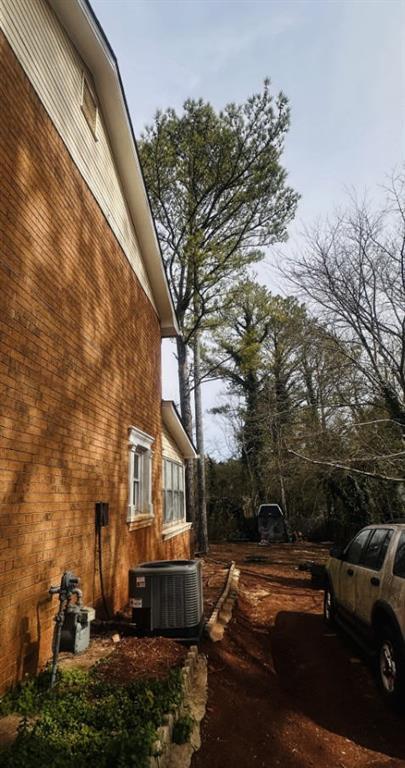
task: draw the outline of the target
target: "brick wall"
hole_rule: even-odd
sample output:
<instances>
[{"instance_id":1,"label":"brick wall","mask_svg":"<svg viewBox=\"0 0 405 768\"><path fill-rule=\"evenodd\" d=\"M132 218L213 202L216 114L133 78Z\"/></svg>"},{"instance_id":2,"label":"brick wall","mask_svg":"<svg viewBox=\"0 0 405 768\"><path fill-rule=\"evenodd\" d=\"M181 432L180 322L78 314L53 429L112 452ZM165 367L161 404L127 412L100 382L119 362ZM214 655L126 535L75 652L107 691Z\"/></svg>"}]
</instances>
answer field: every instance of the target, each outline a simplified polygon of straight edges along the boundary
<instances>
[{"instance_id":1,"label":"brick wall","mask_svg":"<svg viewBox=\"0 0 405 768\"><path fill-rule=\"evenodd\" d=\"M0 161L2 185L0 207L0 691L25 674L34 672L49 658L53 619L57 602L46 594L51 583L58 583L63 570L68 568L80 575L86 603L100 606L100 587L95 555L94 505L97 498L110 501L110 525L103 530L104 579L111 606L116 610L127 601L127 576L129 566L153 557L185 557L189 550L188 534L161 543L161 494L160 335L158 318L106 221L6 41L2 35L0 91ZM128 462L127 436L131 424L154 436L153 497L156 522L152 527L130 532L126 523Z\"/></svg>"}]
</instances>

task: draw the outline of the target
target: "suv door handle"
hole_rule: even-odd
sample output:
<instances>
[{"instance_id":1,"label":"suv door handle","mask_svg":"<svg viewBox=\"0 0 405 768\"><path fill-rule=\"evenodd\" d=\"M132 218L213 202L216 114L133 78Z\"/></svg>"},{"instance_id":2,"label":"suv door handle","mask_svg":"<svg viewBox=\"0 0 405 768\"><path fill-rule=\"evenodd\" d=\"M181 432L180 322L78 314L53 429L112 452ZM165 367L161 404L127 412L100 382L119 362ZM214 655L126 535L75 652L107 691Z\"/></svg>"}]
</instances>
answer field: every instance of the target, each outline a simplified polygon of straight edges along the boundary
<instances>
[{"instance_id":1,"label":"suv door handle","mask_svg":"<svg viewBox=\"0 0 405 768\"><path fill-rule=\"evenodd\" d=\"M371 577L370 581L371 585L375 586L379 586L380 584L380 579L376 577Z\"/></svg>"},{"instance_id":2,"label":"suv door handle","mask_svg":"<svg viewBox=\"0 0 405 768\"><path fill-rule=\"evenodd\" d=\"M352 576L353 576L354 572L353 569L349 568L348 570L347 568L347 575Z\"/></svg>"}]
</instances>

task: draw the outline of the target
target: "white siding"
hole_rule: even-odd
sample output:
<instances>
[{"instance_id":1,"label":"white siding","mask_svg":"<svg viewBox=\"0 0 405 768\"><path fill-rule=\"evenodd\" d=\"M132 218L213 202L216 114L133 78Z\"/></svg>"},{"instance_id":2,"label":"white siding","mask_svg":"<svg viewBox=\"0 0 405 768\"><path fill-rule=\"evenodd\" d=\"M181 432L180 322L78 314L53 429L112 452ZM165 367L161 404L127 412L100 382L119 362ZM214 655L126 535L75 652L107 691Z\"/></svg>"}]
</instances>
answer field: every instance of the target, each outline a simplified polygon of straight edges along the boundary
<instances>
[{"instance_id":1,"label":"white siding","mask_svg":"<svg viewBox=\"0 0 405 768\"><path fill-rule=\"evenodd\" d=\"M96 142L81 108L82 84L84 64L56 17L45 0L0 0L0 25L14 52L66 146L72 158L101 208L149 298L153 302L151 289L141 257L132 221L123 195L102 117L99 112Z\"/></svg>"},{"instance_id":2,"label":"white siding","mask_svg":"<svg viewBox=\"0 0 405 768\"><path fill-rule=\"evenodd\" d=\"M167 458L180 463L184 462L183 456L179 448L174 440L169 433L167 429L163 425L162 430L162 453L164 458Z\"/></svg>"}]
</instances>

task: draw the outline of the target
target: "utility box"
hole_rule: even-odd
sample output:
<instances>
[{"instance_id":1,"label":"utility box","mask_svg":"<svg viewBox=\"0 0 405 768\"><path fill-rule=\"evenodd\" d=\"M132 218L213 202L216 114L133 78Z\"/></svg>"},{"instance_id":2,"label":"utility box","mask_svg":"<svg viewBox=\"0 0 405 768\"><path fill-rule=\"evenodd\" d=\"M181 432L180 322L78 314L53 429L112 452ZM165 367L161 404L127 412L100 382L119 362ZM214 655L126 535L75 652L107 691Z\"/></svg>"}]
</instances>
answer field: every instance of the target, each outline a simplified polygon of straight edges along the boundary
<instances>
[{"instance_id":1,"label":"utility box","mask_svg":"<svg viewBox=\"0 0 405 768\"><path fill-rule=\"evenodd\" d=\"M139 635L159 635L176 638L195 640L200 638L204 622L203 611L202 563L198 560L178 560L176 561L156 561L144 563L129 571L129 596L133 619Z\"/></svg>"},{"instance_id":2,"label":"utility box","mask_svg":"<svg viewBox=\"0 0 405 768\"><path fill-rule=\"evenodd\" d=\"M91 622L95 617L95 609L91 607L80 606L76 605L69 605L66 610L61 633L60 646L60 651L65 651L77 654L83 652L88 648L90 640L90 626Z\"/></svg>"}]
</instances>

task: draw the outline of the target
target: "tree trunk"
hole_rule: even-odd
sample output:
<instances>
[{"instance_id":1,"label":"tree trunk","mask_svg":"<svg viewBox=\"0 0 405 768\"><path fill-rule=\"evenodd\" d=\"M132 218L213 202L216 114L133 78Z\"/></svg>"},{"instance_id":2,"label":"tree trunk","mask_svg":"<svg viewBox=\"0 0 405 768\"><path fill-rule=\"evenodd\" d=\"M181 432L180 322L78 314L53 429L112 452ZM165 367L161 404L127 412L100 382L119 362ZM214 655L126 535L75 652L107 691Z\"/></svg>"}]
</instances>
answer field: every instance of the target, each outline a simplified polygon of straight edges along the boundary
<instances>
[{"instance_id":1,"label":"tree trunk","mask_svg":"<svg viewBox=\"0 0 405 768\"><path fill-rule=\"evenodd\" d=\"M206 498L205 460L204 443L203 416L202 406L201 387L200 352L200 342L199 335L197 332L194 337L193 347L194 351L194 390L195 412L196 438L196 444L198 453L197 466L197 498L196 502L197 520L197 551L203 553L208 553L208 534L207 521Z\"/></svg>"},{"instance_id":2,"label":"tree trunk","mask_svg":"<svg viewBox=\"0 0 405 768\"><path fill-rule=\"evenodd\" d=\"M280 488L281 494L282 506L285 517L288 518L287 498L284 479L281 468L281 462L279 457L278 463Z\"/></svg>"},{"instance_id":3,"label":"tree trunk","mask_svg":"<svg viewBox=\"0 0 405 768\"><path fill-rule=\"evenodd\" d=\"M279 478L282 506L285 517L288 518L288 513L287 498L283 468L285 465L285 455L283 450L282 437L282 429L290 422L290 403L288 393L286 377L282 369L282 361L279 356L277 346L275 346L275 357L274 374L275 384L274 388L275 396L275 410L276 414L274 418L273 437L277 458L277 469Z\"/></svg>"},{"instance_id":4,"label":"tree trunk","mask_svg":"<svg viewBox=\"0 0 405 768\"><path fill-rule=\"evenodd\" d=\"M263 473L261 463L261 456L263 444L262 433L259 421L258 407L259 397L259 384L253 371L246 376L245 396L246 400L246 414L243 430L242 461L249 470L252 481L252 486L251 493L253 510L259 504L267 501L263 480Z\"/></svg>"},{"instance_id":5,"label":"tree trunk","mask_svg":"<svg viewBox=\"0 0 405 768\"><path fill-rule=\"evenodd\" d=\"M180 406L182 419L187 433L190 439L193 440L193 423L191 403L188 352L187 347L182 338L177 337L178 369L179 384ZM185 465L185 494L187 519L193 523L194 537L196 534L196 515L195 502L194 481L195 475L194 460L186 460Z\"/></svg>"},{"instance_id":6,"label":"tree trunk","mask_svg":"<svg viewBox=\"0 0 405 768\"><path fill-rule=\"evenodd\" d=\"M403 392L403 403L401 403L398 395L392 386L386 385L383 388L383 395L386 407L392 419L399 424L402 432L403 438L405 438L405 409L404 405L405 401L405 392Z\"/></svg>"},{"instance_id":7,"label":"tree trunk","mask_svg":"<svg viewBox=\"0 0 405 768\"><path fill-rule=\"evenodd\" d=\"M273 425L272 434L273 441L275 448L277 472L280 487L281 503L283 512L286 518L288 518L287 496L286 492L284 475L283 474L283 462L280 425L276 423Z\"/></svg>"}]
</instances>

